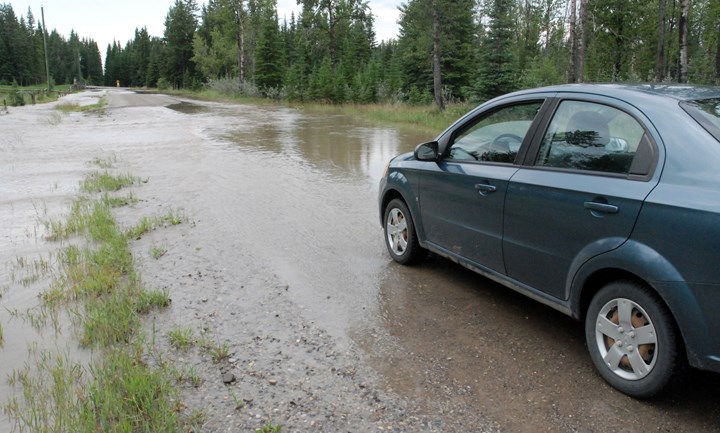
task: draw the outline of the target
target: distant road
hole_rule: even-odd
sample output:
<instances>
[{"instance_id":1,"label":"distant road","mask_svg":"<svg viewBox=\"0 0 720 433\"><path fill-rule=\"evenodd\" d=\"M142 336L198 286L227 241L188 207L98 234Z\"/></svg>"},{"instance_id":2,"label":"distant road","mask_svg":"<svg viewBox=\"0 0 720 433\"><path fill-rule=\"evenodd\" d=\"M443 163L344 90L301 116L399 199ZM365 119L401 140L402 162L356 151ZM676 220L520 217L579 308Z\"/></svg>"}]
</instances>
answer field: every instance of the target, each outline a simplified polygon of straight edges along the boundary
<instances>
[{"instance_id":1,"label":"distant road","mask_svg":"<svg viewBox=\"0 0 720 433\"><path fill-rule=\"evenodd\" d=\"M129 107L142 107L165 106L180 102L175 98L167 95L152 93L137 92L126 88L107 87L95 86L88 86L85 90L92 91L98 91L102 90L107 92L108 98L108 107L112 108Z\"/></svg>"}]
</instances>

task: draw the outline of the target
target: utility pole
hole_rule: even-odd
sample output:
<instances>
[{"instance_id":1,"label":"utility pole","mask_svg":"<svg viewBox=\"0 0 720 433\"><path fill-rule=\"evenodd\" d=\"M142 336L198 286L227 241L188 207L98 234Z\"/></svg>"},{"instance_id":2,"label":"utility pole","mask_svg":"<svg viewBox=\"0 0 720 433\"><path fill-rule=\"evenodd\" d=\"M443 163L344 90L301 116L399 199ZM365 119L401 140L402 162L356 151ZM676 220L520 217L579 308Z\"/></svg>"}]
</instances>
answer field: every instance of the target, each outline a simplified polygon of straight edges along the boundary
<instances>
[{"instance_id":1,"label":"utility pole","mask_svg":"<svg viewBox=\"0 0 720 433\"><path fill-rule=\"evenodd\" d=\"M44 9L41 5L42 24L43 30L43 39L45 55L46 77L47 78L48 92L51 92L51 87L49 69L49 61L47 45L46 34L46 28L44 14Z\"/></svg>"}]
</instances>

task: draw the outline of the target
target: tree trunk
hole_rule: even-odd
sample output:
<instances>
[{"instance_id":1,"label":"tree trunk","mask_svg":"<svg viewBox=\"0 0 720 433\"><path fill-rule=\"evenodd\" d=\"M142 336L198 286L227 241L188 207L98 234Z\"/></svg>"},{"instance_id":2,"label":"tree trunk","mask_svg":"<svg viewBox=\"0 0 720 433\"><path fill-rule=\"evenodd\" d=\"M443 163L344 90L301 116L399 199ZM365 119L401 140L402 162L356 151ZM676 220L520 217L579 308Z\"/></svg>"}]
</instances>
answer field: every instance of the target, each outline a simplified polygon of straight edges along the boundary
<instances>
[{"instance_id":1,"label":"tree trunk","mask_svg":"<svg viewBox=\"0 0 720 433\"><path fill-rule=\"evenodd\" d=\"M585 47L585 34L586 22L587 0L580 0L579 13L579 20L577 24L577 45L576 52L577 50L576 63L576 82L583 82L584 80Z\"/></svg>"},{"instance_id":2,"label":"tree trunk","mask_svg":"<svg viewBox=\"0 0 720 433\"><path fill-rule=\"evenodd\" d=\"M543 17L543 32L545 33L545 37L543 49L548 49L551 37L551 18L552 0L547 0Z\"/></svg>"},{"instance_id":3,"label":"tree trunk","mask_svg":"<svg viewBox=\"0 0 720 433\"><path fill-rule=\"evenodd\" d=\"M666 43L665 38L666 16L666 0L659 0L658 32L658 41L656 55L656 61L654 77L655 82L659 82L663 80L665 76L665 45Z\"/></svg>"},{"instance_id":4,"label":"tree trunk","mask_svg":"<svg viewBox=\"0 0 720 433\"><path fill-rule=\"evenodd\" d=\"M575 62L577 53L576 52L576 0L570 0L569 11L569 27L568 31L569 51L568 76L568 83L576 83L576 66Z\"/></svg>"},{"instance_id":5,"label":"tree trunk","mask_svg":"<svg viewBox=\"0 0 720 433\"><path fill-rule=\"evenodd\" d=\"M717 42L715 66L715 84L718 85L720 84L720 21L717 25Z\"/></svg>"},{"instance_id":6,"label":"tree trunk","mask_svg":"<svg viewBox=\"0 0 720 433\"><path fill-rule=\"evenodd\" d=\"M680 60L680 64L679 77L678 81L681 83L687 83L688 79L688 45L687 41L688 37L688 26L689 0L680 0L681 9L679 27Z\"/></svg>"},{"instance_id":7,"label":"tree trunk","mask_svg":"<svg viewBox=\"0 0 720 433\"><path fill-rule=\"evenodd\" d=\"M530 24L530 17L531 13L530 2L529 0L524 0L523 34L520 49L519 57L518 62L519 70L524 71L526 67L527 54L530 38L531 25Z\"/></svg>"},{"instance_id":8,"label":"tree trunk","mask_svg":"<svg viewBox=\"0 0 720 433\"><path fill-rule=\"evenodd\" d=\"M238 53L237 57L239 78L240 82L245 82L245 60L244 58L245 54L244 39L244 25L242 11L243 0L235 0L234 4L235 8L235 16L238 34L237 37Z\"/></svg>"},{"instance_id":9,"label":"tree trunk","mask_svg":"<svg viewBox=\"0 0 720 433\"><path fill-rule=\"evenodd\" d=\"M440 21L436 3L433 0L432 5L433 37L433 77L434 97L435 103L440 110L444 110L445 106L442 91L441 69L440 30Z\"/></svg>"},{"instance_id":10,"label":"tree trunk","mask_svg":"<svg viewBox=\"0 0 720 433\"><path fill-rule=\"evenodd\" d=\"M624 45L622 36L624 32L624 18L621 16L619 20L617 33L615 35L615 53L614 55L615 59L613 65L613 76L612 81L615 82L620 81L623 64L623 45Z\"/></svg>"}]
</instances>

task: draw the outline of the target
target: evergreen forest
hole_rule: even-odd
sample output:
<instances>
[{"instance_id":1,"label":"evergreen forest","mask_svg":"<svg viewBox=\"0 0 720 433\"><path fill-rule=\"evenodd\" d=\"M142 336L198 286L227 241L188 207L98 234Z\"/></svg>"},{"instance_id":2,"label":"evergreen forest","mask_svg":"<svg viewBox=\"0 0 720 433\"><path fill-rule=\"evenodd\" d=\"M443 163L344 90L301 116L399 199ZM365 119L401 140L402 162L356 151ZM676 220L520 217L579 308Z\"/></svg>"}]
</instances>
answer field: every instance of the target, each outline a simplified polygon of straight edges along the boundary
<instances>
[{"instance_id":1,"label":"evergreen forest","mask_svg":"<svg viewBox=\"0 0 720 433\"><path fill-rule=\"evenodd\" d=\"M397 39L377 41L374 15L367 2L360 0L297 0L299 13L278 17L276 0L208 0L200 5L196 0L176 0L166 13L164 35L150 35L145 28L136 29L133 40L108 46L103 69L97 44L72 32L67 38L54 31L46 33L52 82L114 85L118 79L122 86L185 89L212 88L222 93L298 101L435 104L441 107L450 102L483 100L521 88L571 82L672 82L720 85L720 0L405 0L401 5ZM8 4L0 5L0 83L38 84L45 82L42 27L30 10L19 17Z\"/></svg>"}]
</instances>

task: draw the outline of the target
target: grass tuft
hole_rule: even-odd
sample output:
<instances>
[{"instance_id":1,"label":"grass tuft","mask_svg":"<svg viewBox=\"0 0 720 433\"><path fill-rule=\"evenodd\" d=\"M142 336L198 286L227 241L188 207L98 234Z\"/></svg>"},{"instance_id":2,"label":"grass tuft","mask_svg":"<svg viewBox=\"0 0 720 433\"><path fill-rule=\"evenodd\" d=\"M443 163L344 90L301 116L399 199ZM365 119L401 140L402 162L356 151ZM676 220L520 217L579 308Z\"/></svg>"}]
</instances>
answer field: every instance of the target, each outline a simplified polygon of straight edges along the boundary
<instances>
[{"instance_id":1,"label":"grass tuft","mask_svg":"<svg viewBox=\"0 0 720 433\"><path fill-rule=\"evenodd\" d=\"M262 427L255 430L255 433L277 433L281 431L282 427L283 426L279 424L275 425L271 423L269 423Z\"/></svg>"},{"instance_id":2,"label":"grass tuft","mask_svg":"<svg viewBox=\"0 0 720 433\"><path fill-rule=\"evenodd\" d=\"M181 369L177 369L173 371L175 380L179 383L186 382L195 388L198 388L202 383L202 379L198 373L195 366L186 366Z\"/></svg>"},{"instance_id":3,"label":"grass tuft","mask_svg":"<svg viewBox=\"0 0 720 433\"><path fill-rule=\"evenodd\" d=\"M110 192L117 191L125 187L130 186L138 182L138 178L130 175L121 175L113 176L107 171L101 172L95 172L89 175L81 184L81 189L85 192L89 193Z\"/></svg>"},{"instance_id":4,"label":"grass tuft","mask_svg":"<svg viewBox=\"0 0 720 433\"><path fill-rule=\"evenodd\" d=\"M170 210L166 215L155 217L144 217L134 226L128 230L127 229L126 235L129 239L133 239L137 240L141 239L143 235L156 229L159 227L166 227L172 225L178 225L187 221L187 217L182 213Z\"/></svg>"},{"instance_id":5,"label":"grass tuft","mask_svg":"<svg viewBox=\"0 0 720 433\"><path fill-rule=\"evenodd\" d=\"M207 339L202 342L202 347L210 354L211 358L214 363L219 363L225 360L229 359L230 355L229 346L227 342L223 342L221 345L219 342L215 343L208 339Z\"/></svg>"},{"instance_id":6,"label":"grass tuft","mask_svg":"<svg viewBox=\"0 0 720 433\"><path fill-rule=\"evenodd\" d=\"M171 346L177 349L182 350L186 350L193 346L195 343L193 332L190 328L177 328L179 329L174 329L168 332L168 338Z\"/></svg>"},{"instance_id":7,"label":"grass tuft","mask_svg":"<svg viewBox=\"0 0 720 433\"><path fill-rule=\"evenodd\" d=\"M159 259L166 254L168 250L165 246L153 243L149 251L151 256L152 257L157 260Z\"/></svg>"},{"instance_id":8,"label":"grass tuft","mask_svg":"<svg viewBox=\"0 0 720 433\"><path fill-rule=\"evenodd\" d=\"M127 196L111 196L106 193L102 196L102 201L110 207L117 208L135 204L139 201L132 192Z\"/></svg>"}]
</instances>

